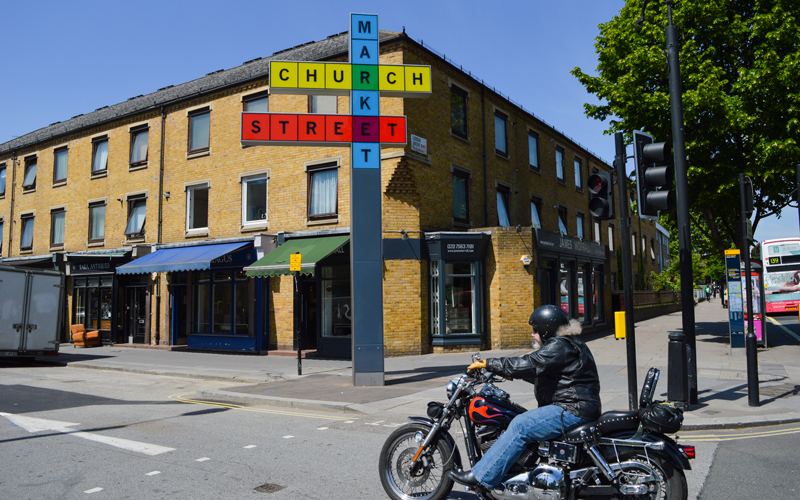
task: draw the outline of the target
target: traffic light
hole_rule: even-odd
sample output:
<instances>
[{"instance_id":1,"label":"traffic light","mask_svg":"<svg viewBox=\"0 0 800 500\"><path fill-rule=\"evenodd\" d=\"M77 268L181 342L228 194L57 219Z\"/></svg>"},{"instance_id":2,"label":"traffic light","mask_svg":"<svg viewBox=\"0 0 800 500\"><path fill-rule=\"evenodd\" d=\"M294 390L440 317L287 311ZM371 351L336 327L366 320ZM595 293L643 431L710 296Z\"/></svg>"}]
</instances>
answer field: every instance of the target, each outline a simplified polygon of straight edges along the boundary
<instances>
[{"instance_id":1,"label":"traffic light","mask_svg":"<svg viewBox=\"0 0 800 500\"><path fill-rule=\"evenodd\" d=\"M611 171L592 174L588 179L589 203L588 207L591 214L596 220L606 220L615 218L614 209L613 176Z\"/></svg>"},{"instance_id":2,"label":"traffic light","mask_svg":"<svg viewBox=\"0 0 800 500\"><path fill-rule=\"evenodd\" d=\"M674 176L673 167L669 165L658 166L655 164L670 162L671 152L671 146L667 143L654 143L652 136L640 131L633 131L634 155L636 170L638 194L638 208L640 217L654 219L658 218L659 210L672 210L675 206L675 193L671 190Z\"/></svg>"}]
</instances>

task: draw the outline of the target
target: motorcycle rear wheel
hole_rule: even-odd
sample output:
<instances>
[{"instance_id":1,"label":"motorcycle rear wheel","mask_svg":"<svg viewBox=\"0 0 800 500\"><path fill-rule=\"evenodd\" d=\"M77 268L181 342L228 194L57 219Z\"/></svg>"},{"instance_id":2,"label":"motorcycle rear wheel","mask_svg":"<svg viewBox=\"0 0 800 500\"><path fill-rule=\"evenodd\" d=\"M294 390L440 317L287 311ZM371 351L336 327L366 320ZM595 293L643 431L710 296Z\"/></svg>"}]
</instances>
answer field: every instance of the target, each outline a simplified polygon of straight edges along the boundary
<instances>
[{"instance_id":1,"label":"motorcycle rear wheel","mask_svg":"<svg viewBox=\"0 0 800 500\"><path fill-rule=\"evenodd\" d=\"M412 499L431 500L442 500L448 496L453 486L453 481L449 476L449 471L454 469L453 460L454 450L445 438L439 439L428 453L419 457L427 465L422 467L415 473L411 472L412 461L421 444L414 437L421 432L423 439L430 431L431 427L418 423L409 423L395 430L387 439L380 452L379 471L382 484L387 494L394 500L408 500Z\"/></svg>"},{"instance_id":2,"label":"motorcycle rear wheel","mask_svg":"<svg viewBox=\"0 0 800 500\"><path fill-rule=\"evenodd\" d=\"M631 461L638 462L649 465L655 472L659 479L657 491L652 491L649 497L636 497L651 500L687 500L688 496L688 487L683 470L674 467L671 462L659 455L650 453L646 457L644 453L637 451L628 451L620 454L620 461ZM625 496L619 496L624 500ZM625 478L620 478L622 482Z\"/></svg>"}]
</instances>

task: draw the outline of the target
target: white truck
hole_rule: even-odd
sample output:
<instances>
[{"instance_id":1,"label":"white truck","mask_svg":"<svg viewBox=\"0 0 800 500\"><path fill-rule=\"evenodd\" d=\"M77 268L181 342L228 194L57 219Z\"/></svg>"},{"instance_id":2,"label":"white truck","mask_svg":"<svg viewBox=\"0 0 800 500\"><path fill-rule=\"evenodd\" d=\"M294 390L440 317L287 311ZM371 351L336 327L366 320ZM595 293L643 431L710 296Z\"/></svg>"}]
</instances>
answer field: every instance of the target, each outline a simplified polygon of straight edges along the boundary
<instances>
[{"instance_id":1,"label":"white truck","mask_svg":"<svg viewBox=\"0 0 800 500\"><path fill-rule=\"evenodd\" d=\"M64 278L61 273L53 271L24 269L0 265L0 358L18 358L30 362L38 355L57 355L59 347L59 334L63 330L64 292Z\"/></svg>"}]
</instances>

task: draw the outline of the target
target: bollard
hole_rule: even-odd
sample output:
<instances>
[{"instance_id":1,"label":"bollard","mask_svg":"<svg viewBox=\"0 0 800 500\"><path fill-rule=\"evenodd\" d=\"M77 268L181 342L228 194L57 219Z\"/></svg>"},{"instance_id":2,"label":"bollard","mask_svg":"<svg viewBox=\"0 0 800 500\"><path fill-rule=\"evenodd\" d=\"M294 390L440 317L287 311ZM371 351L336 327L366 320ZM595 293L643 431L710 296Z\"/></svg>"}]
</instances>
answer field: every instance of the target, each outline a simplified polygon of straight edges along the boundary
<instances>
[{"instance_id":1,"label":"bollard","mask_svg":"<svg viewBox=\"0 0 800 500\"><path fill-rule=\"evenodd\" d=\"M668 354L670 362L668 369L668 401L677 407L684 409L688 409L688 374L687 361L686 338L685 334L678 332L670 332L669 337Z\"/></svg>"}]
</instances>

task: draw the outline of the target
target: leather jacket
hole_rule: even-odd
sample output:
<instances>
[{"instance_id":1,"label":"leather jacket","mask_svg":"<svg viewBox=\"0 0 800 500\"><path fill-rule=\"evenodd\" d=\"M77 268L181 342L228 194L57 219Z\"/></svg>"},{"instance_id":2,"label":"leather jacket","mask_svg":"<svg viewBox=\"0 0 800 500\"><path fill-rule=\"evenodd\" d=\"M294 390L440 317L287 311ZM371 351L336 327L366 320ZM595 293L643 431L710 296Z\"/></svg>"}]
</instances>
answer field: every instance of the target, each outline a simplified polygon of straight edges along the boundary
<instances>
[{"instance_id":1,"label":"leather jacket","mask_svg":"<svg viewBox=\"0 0 800 500\"><path fill-rule=\"evenodd\" d=\"M601 413L600 386L596 364L590 351L583 341L575 337L554 336L544 342L541 348L521 357L497 358L490 358L486 360L488 370L509 378L519 378L535 385L535 392L539 407L550 405L557 405L572 414L585 419L592 420L598 419Z\"/></svg>"}]
</instances>

